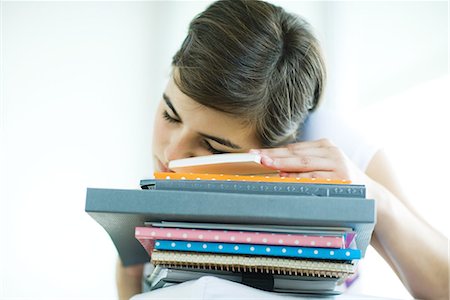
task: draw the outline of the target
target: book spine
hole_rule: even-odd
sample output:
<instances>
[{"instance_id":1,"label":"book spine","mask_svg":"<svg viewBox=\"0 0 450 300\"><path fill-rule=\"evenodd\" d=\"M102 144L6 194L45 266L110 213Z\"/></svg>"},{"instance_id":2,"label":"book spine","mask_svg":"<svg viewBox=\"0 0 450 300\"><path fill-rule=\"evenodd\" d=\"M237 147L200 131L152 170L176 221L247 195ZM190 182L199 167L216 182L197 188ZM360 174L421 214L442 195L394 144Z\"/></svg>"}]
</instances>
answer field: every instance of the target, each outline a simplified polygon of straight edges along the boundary
<instances>
[{"instance_id":1,"label":"book spine","mask_svg":"<svg viewBox=\"0 0 450 300\"><path fill-rule=\"evenodd\" d=\"M191 241L155 240L155 250L187 251L194 252L219 253L264 256L288 257L297 258L305 258L325 260L340 260L349 261L361 258L361 252L357 249L344 249L299 247L285 246L265 245L249 244L227 243L199 242Z\"/></svg>"},{"instance_id":2,"label":"book spine","mask_svg":"<svg viewBox=\"0 0 450 300\"><path fill-rule=\"evenodd\" d=\"M316 196L325 197L340 197L365 198L365 189L364 185L337 184L294 183L260 182L234 181L193 180L145 180L141 186L146 189L169 190L197 191L214 192L239 193L259 194L296 195Z\"/></svg>"}]
</instances>

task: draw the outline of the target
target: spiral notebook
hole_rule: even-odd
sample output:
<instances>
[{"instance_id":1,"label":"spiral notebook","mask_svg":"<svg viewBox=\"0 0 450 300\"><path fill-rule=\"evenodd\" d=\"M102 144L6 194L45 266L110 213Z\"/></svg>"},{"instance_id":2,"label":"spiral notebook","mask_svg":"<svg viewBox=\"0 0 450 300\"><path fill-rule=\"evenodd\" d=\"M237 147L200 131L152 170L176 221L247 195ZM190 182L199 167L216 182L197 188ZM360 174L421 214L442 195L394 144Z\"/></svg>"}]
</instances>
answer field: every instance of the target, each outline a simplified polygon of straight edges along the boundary
<instances>
[{"instance_id":1,"label":"spiral notebook","mask_svg":"<svg viewBox=\"0 0 450 300\"><path fill-rule=\"evenodd\" d=\"M325 277L344 279L355 272L356 266L356 262L346 261L326 261L303 259L297 259L262 256L253 256L229 254L220 254L158 250L154 250L152 254L151 261L154 265L159 265L163 267L184 267L208 270L222 270L237 272L261 272L273 274Z\"/></svg>"}]
</instances>

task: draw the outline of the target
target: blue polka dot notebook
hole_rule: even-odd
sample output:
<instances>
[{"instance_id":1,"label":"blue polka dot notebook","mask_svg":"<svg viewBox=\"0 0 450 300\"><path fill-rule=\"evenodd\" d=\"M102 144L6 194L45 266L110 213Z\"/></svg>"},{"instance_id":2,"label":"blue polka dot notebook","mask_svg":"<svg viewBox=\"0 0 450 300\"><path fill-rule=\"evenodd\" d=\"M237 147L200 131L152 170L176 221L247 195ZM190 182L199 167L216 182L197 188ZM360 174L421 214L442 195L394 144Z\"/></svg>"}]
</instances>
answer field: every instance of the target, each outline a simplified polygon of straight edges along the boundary
<instances>
[{"instance_id":1,"label":"blue polka dot notebook","mask_svg":"<svg viewBox=\"0 0 450 300\"><path fill-rule=\"evenodd\" d=\"M280 257L301 258L331 260L342 260L349 261L361 258L361 251L357 249L344 249L324 248L302 247L248 244L226 243L203 242L185 241L161 240L155 240L155 250L166 250L179 251L200 252L230 254L254 255L259 256L273 256Z\"/></svg>"}]
</instances>

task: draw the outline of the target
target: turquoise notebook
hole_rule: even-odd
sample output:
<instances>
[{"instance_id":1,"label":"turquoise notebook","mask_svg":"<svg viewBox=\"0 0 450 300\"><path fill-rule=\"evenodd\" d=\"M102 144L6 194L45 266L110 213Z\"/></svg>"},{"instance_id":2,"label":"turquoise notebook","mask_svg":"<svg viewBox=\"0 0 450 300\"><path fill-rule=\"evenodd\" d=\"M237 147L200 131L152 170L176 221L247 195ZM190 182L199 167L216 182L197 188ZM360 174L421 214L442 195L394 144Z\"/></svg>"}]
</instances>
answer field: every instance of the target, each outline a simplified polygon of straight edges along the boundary
<instances>
[{"instance_id":1,"label":"turquoise notebook","mask_svg":"<svg viewBox=\"0 0 450 300\"><path fill-rule=\"evenodd\" d=\"M326 260L344 260L349 261L361 258L361 251L357 249L341 249L325 248L303 247L248 244L226 243L204 242L185 241L163 240L156 240L154 249L159 250L185 251L194 252L202 252L228 254L239 254L246 255L269 256L286 257L299 258L306 258Z\"/></svg>"}]
</instances>

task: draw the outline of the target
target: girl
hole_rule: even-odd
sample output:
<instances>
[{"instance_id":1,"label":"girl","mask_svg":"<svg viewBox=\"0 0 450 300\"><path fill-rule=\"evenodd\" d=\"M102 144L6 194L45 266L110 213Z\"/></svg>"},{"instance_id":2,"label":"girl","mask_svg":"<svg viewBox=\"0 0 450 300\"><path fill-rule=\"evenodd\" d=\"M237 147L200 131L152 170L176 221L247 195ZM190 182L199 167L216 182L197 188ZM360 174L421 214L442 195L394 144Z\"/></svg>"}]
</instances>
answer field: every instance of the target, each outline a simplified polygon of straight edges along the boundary
<instances>
[{"instance_id":1,"label":"girl","mask_svg":"<svg viewBox=\"0 0 450 300\"><path fill-rule=\"evenodd\" d=\"M334 115L317 110L324 88L326 73L319 45L305 21L273 5L258 1L226 0L215 2L191 22L188 34L172 62L172 74L158 107L154 127L153 150L155 171L169 171L167 165L170 160L187 157L221 153L253 151L262 154L264 164L280 171L282 176L348 179L366 185L368 196L377 200L377 221L371 244L389 264L413 296L419 298L448 299L447 240L427 224L408 203L396 182L384 153L365 141ZM117 281L120 299L126 299L142 290L143 266L123 268L119 260L117 267Z\"/></svg>"}]
</instances>

